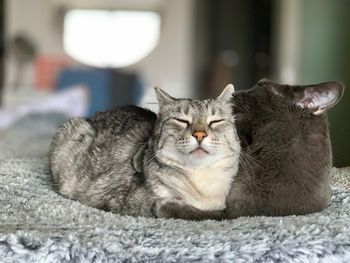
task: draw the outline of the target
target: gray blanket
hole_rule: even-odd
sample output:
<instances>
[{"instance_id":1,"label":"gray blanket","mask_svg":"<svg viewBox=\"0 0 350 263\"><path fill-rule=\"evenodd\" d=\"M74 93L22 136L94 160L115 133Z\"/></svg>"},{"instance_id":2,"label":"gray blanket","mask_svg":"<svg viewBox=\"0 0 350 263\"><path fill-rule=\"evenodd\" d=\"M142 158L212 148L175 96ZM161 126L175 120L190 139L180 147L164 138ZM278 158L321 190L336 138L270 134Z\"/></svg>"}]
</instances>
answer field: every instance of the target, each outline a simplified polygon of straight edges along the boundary
<instances>
[{"instance_id":1,"label":"gray blanket","mask_svg":"<svg viewBox=\"0 0 350 263\"><path fill-rule=\"evenodd\" d=\"M150 262L188 262L192 261L209 262L215 261L230 262L350 262L350 193L340 187L334 188L334 194L331 206L322 212L303 216L275 217L246 217L222 222L212 221L195 222L179 220L169 220L127 217L101 211L64 198L52 191L47 172L47 152L51 137L62 117L58 115L33 116L17 124L4 134L0 140L0 198L1 202L0 213L0 262ZM341 174L342 178L350 175L350 169L334 170L335 175Z\"/></svg>"}]
</instances>

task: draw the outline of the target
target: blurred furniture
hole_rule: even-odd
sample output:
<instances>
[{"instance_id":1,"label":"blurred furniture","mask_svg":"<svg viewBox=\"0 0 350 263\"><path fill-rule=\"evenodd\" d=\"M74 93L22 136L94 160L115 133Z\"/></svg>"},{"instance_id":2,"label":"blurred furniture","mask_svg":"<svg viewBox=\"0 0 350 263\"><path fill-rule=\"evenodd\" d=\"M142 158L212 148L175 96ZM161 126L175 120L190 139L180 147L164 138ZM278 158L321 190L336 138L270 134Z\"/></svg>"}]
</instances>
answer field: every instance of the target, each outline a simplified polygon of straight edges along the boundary
<instances>
[{"instance_id":1,"label":"blurred furniture","mask_svg":"<svg viewBox=\"0 0 350 263\"><path fill-rule=\"evenodd\" d=\"M57 89L60 90L69 88L75 85L83 85L87 87L90 94L90 107L88 113L89 117L98 111L104 111L117 106L132 104L138 104L143 94L143 87L137 75L124 73L110 69L97 69L93 68L83 69L66 69L62 71L58 78L57 85Z\"/></svg>"},{"instance_id":2,"label":"blurred furniture","mask_svg":"<svg viewBox=\"0 0 350 263\"><path fill-rule=\"evenodd\" d=\"M25 68L30 66L35 57L37 53L37 46L31 37L25 33L18 33L10 40L9 49L9 54L14 58L15 66L15 76L13 86L14 90L18 90L23 84L23 80Z\"/></svg>"},{"instance_id":3,"label":"blurred furniture","mask_svg":"<svg viewBox=\"0 0 350 263\"><path fill-rule=\"evenodd\" d=\"M36 114L59 113L67 117L83 117L87 115L89 104L89 97L86 88L78 85L58 92L46 92L35 90L22 89L14 93L4 93L4 102L0 110L0 129L4 129L9 127L14 123L27 116L32 114Z\"/></svg>"},{"instance_id":4,"label":"blurred furniture","mask_svg":"<svg viewBox=\"0 0 350 263\"><path fill-rule=\"evenodd\" d=\"M64 55L52 55L40 54L35 60L35 75L34 79L35 87L40 90L53 90L56 85L57 79L59 72L68 67L72 64L72 60L68 56Z\"/></svg>"}]
</instances>

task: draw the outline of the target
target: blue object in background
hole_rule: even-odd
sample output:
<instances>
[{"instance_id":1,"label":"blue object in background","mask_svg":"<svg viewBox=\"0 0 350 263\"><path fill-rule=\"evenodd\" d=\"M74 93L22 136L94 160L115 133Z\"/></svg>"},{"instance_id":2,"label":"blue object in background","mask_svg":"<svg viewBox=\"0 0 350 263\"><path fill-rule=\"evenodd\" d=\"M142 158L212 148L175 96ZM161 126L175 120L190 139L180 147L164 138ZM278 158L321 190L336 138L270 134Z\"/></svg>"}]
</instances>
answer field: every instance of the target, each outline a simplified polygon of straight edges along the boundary
<instances>
[{"instance_id":1,"label":"blue object in background","mask_svg":"<svg viewBox=\"0 0 350 263\"><path fill-rule=\"evenodd\" d=\"M59 90L63 90L71 87L75 85L84 85L89 89L90 95L90 106L88 114L90 116L99 111L104 111L118 106L134 104L138 104L142 97L144 90L142 85L137 75L124 73L111 69L82 69L70 68L64 70L59 74L56 89Z\"/></svg>"}]
</instances>

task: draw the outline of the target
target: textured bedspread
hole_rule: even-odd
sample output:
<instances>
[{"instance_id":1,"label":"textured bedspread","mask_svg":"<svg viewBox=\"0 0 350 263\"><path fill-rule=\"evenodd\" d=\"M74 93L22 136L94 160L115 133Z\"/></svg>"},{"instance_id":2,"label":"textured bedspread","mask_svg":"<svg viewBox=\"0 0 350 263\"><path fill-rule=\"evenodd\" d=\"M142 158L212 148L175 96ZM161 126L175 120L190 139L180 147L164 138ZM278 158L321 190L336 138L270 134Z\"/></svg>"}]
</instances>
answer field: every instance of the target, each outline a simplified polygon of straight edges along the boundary
<instances>
[{"instance_id":1,"label":"textured bedspread","mask_svg":"<svg viewBox=\"0 0 350 263\"><path fill-rule=\"evenodd\" d=\"M46 154L51 137L57 125L63 118L58 115L33 116L16 125L0 139L0 262L116 262L123 261L138 262L142 261L169 262L210 261L236 262L350 262L350 193L340 186L350 177L350 169L333 169L337 182L331 206L322 212L305 216L241 218L222 222L212 221L194 222L178 220L168 220L126 217L104 212L61 197L52 191L47 173L47 159Z\"/></svg>"}]
</instances>

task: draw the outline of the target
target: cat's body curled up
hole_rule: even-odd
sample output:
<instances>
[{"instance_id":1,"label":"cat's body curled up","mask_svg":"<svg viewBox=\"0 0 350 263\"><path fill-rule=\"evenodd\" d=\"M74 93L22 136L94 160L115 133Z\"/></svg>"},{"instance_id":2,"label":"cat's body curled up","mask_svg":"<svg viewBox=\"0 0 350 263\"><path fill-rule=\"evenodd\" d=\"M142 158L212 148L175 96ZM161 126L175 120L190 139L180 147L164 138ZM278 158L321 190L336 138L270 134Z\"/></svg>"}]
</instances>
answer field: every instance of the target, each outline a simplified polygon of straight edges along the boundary
<instances>
[{"instance_id":1,"label":"cat's body curled up","mask_svg":"<svg viewBox=\"0 0 350 263\"><path fill-rule=\"evenodd\" d=\"M238 167L240 151L240 145L231 112L230 98L234 88L230 84L217 99L203 101L184 99L174 99L160 89L155 89L160 107L158 117L152 112L133 106L121 107L108 112L99 113L89 119L79 118L71 119L60 127L52 141L50 156L50 165L52 180L56 191L67 197L97 208L117 213L138 216L156 216L156 204L169 201L191 206L199 210L208 211L225 210L225 201Z\"/></svg>"},{"instance_id":2,"label":"cat's body curled up","mask_svg":"<svg viewBox=\"0 0 350 263\"><path fill-rule=\"evenodd\" d=\"M147 215L151 212L152 200L145 200L144 196L152 196L146 187L139 187L144 182L144 176L138 173L133 164L134 157L150 137L156 117L153 112L142 110L135 106L125 106L110 111L97 113L91 119L77 118L71 119L60 127L52 141L50 157L50 167L54 188L61 194L67 197L78 200L96 208L107 210L115 210L123 214L135 215L140 214Z\"/></svg>"}]
</instances>

